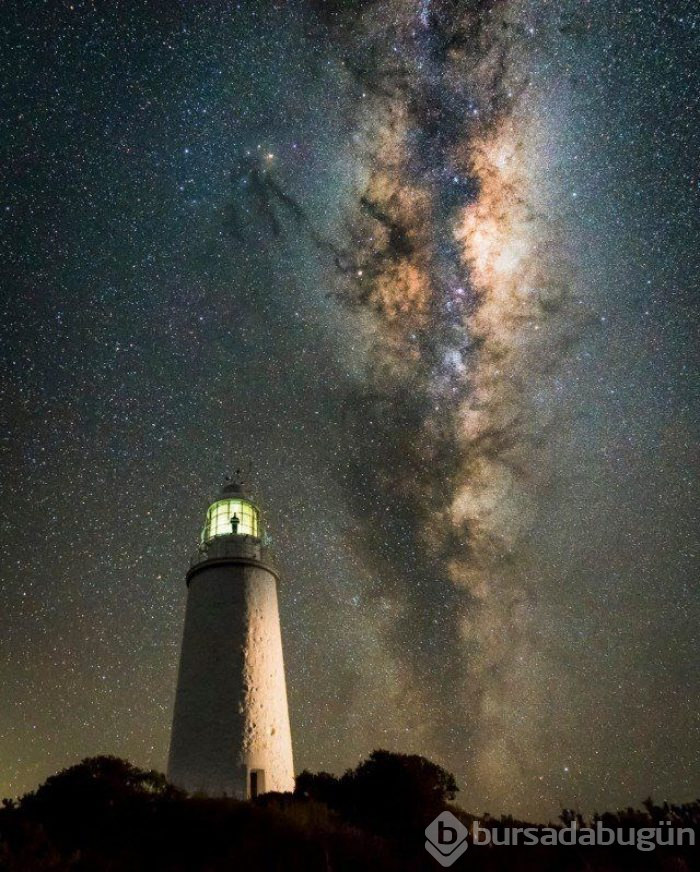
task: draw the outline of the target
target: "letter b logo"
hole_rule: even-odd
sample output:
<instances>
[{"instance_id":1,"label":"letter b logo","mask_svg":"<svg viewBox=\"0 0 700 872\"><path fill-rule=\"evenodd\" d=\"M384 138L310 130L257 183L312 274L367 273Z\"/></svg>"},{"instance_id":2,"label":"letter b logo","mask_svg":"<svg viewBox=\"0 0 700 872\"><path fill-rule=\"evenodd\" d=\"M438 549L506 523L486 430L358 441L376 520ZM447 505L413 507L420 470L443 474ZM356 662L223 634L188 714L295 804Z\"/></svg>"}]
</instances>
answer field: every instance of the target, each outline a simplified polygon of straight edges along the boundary
<instances>
[{"instance_id":1,"label":"letter b logo","mask_svg":"<svg viewBox=\"0 0 700 872\"><path fill-rule=\"evenodd\" d=\"M427 840L424 847L442 866L447 867L451 865L467 850L468 844L466 840L468 830L450 811L444 811L425 829Z\"/></svg>"},{"instance_id":2,"label":"letter b logo","mask_svg":"<svg viewBox=\"0 0 700 872\"><path fill-rule=\"evenodd\" d=\"M455 828L450 826L446 826L442 820L438 820L438 841L440 845L450 845L456 842L457 838L457 832Z\"/></svg>"}]
</instances>

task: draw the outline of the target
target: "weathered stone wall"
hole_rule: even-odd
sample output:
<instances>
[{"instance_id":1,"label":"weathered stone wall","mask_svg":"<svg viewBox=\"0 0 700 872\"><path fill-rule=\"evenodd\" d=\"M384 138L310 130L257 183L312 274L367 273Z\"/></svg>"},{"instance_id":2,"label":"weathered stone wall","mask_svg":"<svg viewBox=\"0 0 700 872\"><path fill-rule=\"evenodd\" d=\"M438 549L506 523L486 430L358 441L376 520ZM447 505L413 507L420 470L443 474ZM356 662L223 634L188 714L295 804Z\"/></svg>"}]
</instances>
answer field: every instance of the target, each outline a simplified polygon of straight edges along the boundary
<instances>
[{"instance_id":1,"label":"weathered stone wall","mask_svg":"<svg viewBox=\"0 0 700 872\"><path fill-rule=\"evenodd\" d=\"M291 791L294 785L292 751L275 576L263 566L247 564L203 565L190 579L167 776L175 784L191 792L217 796L247 797L250 769L264 770L264 790Z\"/></svg>"}]
</instances>

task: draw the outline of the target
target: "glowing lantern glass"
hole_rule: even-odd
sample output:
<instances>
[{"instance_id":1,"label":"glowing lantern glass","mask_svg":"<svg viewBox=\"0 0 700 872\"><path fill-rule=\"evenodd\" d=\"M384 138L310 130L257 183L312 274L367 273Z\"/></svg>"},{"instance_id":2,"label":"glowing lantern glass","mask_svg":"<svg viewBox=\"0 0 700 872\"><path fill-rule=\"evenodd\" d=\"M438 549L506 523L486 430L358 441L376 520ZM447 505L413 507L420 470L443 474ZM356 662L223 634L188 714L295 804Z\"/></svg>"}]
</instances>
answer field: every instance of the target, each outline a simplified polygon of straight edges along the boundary
<instances>
[{"instance_id":1,"label":"glowing lantern glass","mask_svg":"<svg viewBox=\"0 0 700 872\"><path fill-rule=\"evenodd\" d=\"M208 509L206 521L201 538L203 544L214 538L233 534L260 537L260 514L258 508L252 503L246 499L238 498L236 499L224 499L214 502Z\"/></svg>"}]
</instances>

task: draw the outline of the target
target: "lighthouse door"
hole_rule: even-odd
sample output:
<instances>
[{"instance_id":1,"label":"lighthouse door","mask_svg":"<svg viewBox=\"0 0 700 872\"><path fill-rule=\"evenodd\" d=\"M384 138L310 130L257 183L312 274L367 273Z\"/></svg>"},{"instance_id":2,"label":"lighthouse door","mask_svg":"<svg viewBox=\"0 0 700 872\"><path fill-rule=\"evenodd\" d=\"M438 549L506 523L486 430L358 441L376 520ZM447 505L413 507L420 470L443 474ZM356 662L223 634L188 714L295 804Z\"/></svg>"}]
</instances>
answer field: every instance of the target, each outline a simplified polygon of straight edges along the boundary
<instances>
[{"instance_id":1,"label":"lighthouse door","mask_svg":"<svg viewBox=\"0 0 700 872\"><path fill-rule=\"evenodd\" d=\"M249 795L252 800L260 794L264 792L264 770L251 770L249 777Z\"/></svg>"}]
</instances>

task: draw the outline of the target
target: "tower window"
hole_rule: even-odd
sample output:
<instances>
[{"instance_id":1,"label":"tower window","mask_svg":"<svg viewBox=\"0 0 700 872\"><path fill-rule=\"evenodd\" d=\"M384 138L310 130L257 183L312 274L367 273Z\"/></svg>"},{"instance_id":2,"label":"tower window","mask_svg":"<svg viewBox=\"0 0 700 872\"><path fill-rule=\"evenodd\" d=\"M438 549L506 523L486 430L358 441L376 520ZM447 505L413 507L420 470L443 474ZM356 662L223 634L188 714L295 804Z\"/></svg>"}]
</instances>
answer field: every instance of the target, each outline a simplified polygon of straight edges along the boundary
<instances>
[{"instance_id":1,"label":"tower window","mask_svg":"<svg viewBox=\"0 0 700 872\"><path fill-rule=\"evenodd\" d=\"M205 526L202 532L202 541L206 542L218 536L231 535L235 528L238 535L248 535L258 538L260 534L260 525L259 510L249 501L242 499L227 499L217 501L210 506L207 515ZM238 524L231 524L234 517L238 519Z\"/></svg>"}]
</instances>

